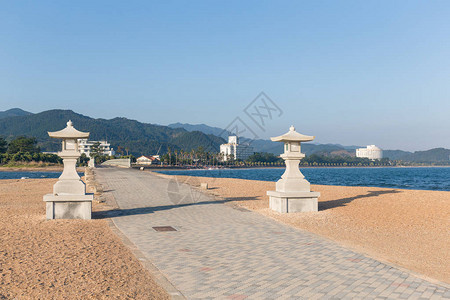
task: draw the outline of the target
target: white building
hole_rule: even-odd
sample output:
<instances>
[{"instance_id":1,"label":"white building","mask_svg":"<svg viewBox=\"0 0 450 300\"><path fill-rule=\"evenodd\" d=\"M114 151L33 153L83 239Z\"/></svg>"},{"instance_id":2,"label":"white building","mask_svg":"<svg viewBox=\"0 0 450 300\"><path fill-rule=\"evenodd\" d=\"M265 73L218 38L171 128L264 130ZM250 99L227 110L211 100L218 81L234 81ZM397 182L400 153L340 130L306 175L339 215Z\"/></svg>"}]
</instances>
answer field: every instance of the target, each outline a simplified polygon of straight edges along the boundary
<instances>
[{"instance_id":1,"label":"white building","mask_svg":"<svg viewBox=\"0 0 450 300\"><path fill-rule=\"evenodd\" d=\"M230 159L243 160L244 160L255 153L254 152L253 147L249 146L250 145L239 144L237 136L229 136L227 144L222 144L220 147L220 151L223 155L223 160L226 161Z\"/></svg>"},{"instance_id":2,"label":"white building","mask_svg":"<svg viewBox=\"0 0 450 300\"><path fill-rule=\"evenodd\" d=\"M382 159L383 155L383 150L378 147L374 145L369 145L365 148L362 148L356 149L356 157L364 158L368 158L372 160L378 159Z\"/></svg>"},{"instance_id":3,"label":"white building","mask_svg":"<svg viewBox=\"0 0 450 300\"><path fill-rule=\"evenodd\" d=\"M81 154L85 153L88 156L90 156L90 150L92 146L96 143L100 143L99 147L101 150L103 155L113 156L115 155L115 151L111 148L109 143L106 141L89 141L86 139L78 139L78 147Z\"/></svg>"}]
</instances>

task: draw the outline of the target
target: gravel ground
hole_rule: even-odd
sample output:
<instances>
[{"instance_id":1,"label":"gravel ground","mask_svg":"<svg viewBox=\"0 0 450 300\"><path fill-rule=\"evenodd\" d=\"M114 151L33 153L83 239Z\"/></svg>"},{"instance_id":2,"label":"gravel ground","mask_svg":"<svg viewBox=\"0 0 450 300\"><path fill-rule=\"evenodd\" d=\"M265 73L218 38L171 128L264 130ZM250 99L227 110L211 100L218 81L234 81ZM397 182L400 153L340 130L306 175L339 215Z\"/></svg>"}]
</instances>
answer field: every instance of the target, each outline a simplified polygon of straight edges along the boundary
<instances>
[{"instance_id":1,"label":"gravel ground","mask_svg":"<svg viewBox=\"0 0 450 300\"><path fill-rule=\"evenodd\" d=\"M319 212L282 214L271 211L268 207L268 199L266 191L275 189L275 182L270 182L222 178L212 178L177 176L178 180L198 187L202 181L209 184L208 192L227 200L234 204L253 210L286 224L310 231L338 242L343 245L367 254L377 259L393 263L435 279L450 283L450 192L390 189L369 187L352 187L312 185L312 190L320 192L319 205Z\"/></svg>"},{"instance_id":2,"label":"gravel ground","mask_svg":"<svg viewBox=\"0 0 450 300\"><path fill-rule=\"evenodd\" d=\"M51 192L56 179L29 179L25 180L0 180L0 299L169 299L168 295L161 289L133 255L111 231L106 219L88 220L45 220L45 204L42 199L43 194ZM94 211L108 209L102 204L94 204Z\"/></svg>"}]
</instances>

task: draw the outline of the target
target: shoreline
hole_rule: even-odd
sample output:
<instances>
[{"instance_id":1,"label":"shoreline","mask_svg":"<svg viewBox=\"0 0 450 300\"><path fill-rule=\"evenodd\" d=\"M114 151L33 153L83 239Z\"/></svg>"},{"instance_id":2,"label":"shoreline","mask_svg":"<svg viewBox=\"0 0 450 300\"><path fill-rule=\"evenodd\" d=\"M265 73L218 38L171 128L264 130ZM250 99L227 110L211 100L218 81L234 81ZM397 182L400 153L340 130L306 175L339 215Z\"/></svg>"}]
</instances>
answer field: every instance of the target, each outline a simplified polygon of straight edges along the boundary
<instances>
[{"instance_id":1,"label":"shoreline","mask_svg":"<svg viewBox=\"0 0 450 300\"><path fill-rule=\"evenodd\" d=\"M161 171L203 171L226 170L235 170L268 169L285 169L285 166L273 166L275 167L268 166L248 167L250 166L240 167L233 167L215 168L211 169L207 168L187 168L171 166L172 167L158 167L141 166L137 167L131 167L134 168L144 167L148 171L154 171L152 172ZM300 169L369 169L392 168L450 168L450 165L443 165L441 166L300 166ZM34 166L12 167L8 167L0 166L0 172L4 172L9 171L9 172L20 171L38 171L42 172L53 171L62 171L64 166ZM84 170L85 167L77 167L77 170Z\"/></svg>"},{"instance_id":2,"label":"shoreline","mask_svg":"<svg viewBox=\"0 0 450 300\"><path fill-rule=\"evenodd\" d=\"M205 171L222 170L229 170L238 169L242 170L251 169L285 169L285 166L279 166L273 167L267 166L259 167L261 166L255 167L248 167L250 166L242 167L235 167L213 168L212 169L206 168L181 168L159 167L155 167L139 166L144 168L145 170L152 171L158 170L177 171L183 170L186 171L192 171L201 170ZM442 166L299 166L300 169L306 168L311 169L309 168L316 169L314 168L321 169L369 169L392 168L450 168L450 165L444 165Z\"/></svg>"},{"instance_id":3,"label":"shoreline","mask_svg":"<svg viewBox=\"0 0 450 300\"><path fill-rule=\"evenodd\" d=\"M23 171L35 171L39 172L57 171L61 171L63 170L63 166L46 166L42 167L38 166L33 167L29 166L19 167L6 167L0 166L0 172L13 172L18 171L16 172Z\"/></svg>"},{"instance_id":4,"label":"shoreline","mask_svg":"<svg viewBox=\"0 0 450 300\"><path fill-rule=\"evenodd\" d=\"M36 172L62 172L63 170L63 166L46 166L44 167L0 167L0 172L31 172L35 171ZM77 172L84 172L85 167L77 167Z\"/></svg>"}]
</instances>

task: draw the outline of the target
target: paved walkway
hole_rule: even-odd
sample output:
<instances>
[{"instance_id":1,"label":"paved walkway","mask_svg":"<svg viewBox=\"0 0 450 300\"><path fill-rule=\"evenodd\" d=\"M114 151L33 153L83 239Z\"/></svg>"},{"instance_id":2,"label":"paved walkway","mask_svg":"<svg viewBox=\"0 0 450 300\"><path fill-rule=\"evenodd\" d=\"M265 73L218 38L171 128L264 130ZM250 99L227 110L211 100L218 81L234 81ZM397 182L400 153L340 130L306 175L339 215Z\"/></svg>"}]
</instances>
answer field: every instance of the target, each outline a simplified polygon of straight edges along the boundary
<instances>
[{"instance_id":1,"label":"paved walkway","mask_svg":"<svg viewBox=\"0 0 450 300\"><path fill-rule=\"evenodd\" d=\"M150 173L130 169L108 168L98 168L96 172L106 191L113 194L121 210L119 214L113 216L114 223L153 263L184 296L189 299L450 299L450 289L446 286L431 283L406 272L367 257L312 234L276 222L256 213L234 208L175 181L161 178ZM154 230L155 226L172 226L176 231L158 232Z\"/></svg>"}]
</instances>

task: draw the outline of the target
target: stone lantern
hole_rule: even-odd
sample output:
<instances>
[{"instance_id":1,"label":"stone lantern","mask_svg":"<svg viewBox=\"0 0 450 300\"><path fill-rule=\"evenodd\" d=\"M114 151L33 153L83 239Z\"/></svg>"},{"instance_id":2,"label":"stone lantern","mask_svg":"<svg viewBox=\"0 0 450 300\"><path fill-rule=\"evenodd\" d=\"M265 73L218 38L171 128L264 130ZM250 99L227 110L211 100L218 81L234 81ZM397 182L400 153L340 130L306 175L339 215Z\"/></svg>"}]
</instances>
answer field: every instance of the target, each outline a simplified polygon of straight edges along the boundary
<instances>
[{"instance_id":1,"label":"stone lantern","mask_svg":"<svg viewBox=\"0 0 450 300\"><path fill-rule=\"evenodd\" d=\"M320 193L310 191L310 184L299 170L299 164L301 159L305 157L305 154L301 153L301 142L306 142L311 141L316 137L303 135L295 131L295 127L291 126L289 132L281 136L271 138L272 141L280 142L284 142L284 153L280 155L285 161L286 169L280 180L276 182L276 191L268 191L267 194L269 197L269 205L271 209L281 213L318 211L318 199Z\"/></svg>"},{"instance_id":2,"label":"stone lantern","mask_svg":"<svg viewBox=\"0 0 450 300\"><path fill-rule=\"evenodd\" d=\"M85 184L81 180L76 170L76 166L77 160L81 155L78 149L78 139L86 138L90 137L88 132L81 132L75 129L70 119L67 123L67 127L62 130L54 132L48 132L50 137L55 138L62 139L62 151L57 154L63 159L64 169L58 181L53 187L53 194L44 195L43 199L46 203L46 215L47 219L91 219L93 194L86 194Z\"/></svg>"}]
</instances>

